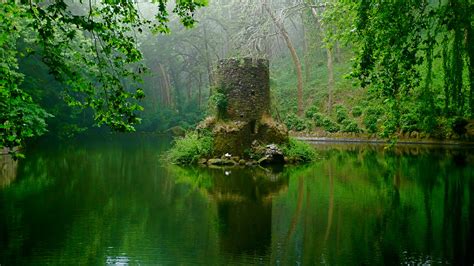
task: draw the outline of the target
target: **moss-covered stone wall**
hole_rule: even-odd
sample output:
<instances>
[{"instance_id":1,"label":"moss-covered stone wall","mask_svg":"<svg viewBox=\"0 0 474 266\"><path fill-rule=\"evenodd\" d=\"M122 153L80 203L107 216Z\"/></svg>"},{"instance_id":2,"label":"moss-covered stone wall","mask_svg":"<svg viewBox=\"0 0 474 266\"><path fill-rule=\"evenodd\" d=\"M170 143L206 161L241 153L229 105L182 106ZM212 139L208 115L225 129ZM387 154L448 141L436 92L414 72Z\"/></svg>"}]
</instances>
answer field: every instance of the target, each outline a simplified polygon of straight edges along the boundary
<instances>
[{"instance_id":1,"label":"moss-covered stone wall","mask_svg":"<svg viewBox=\"0 0 474 266\"><path fill-rule=\"evenodd\" d=\"M264 114L269 114L270 110L269 66L268 60L264 59L240 58L221 59L217 64L216 79L216 83L217 91L225 95L227 99L227 106L225 110L219 110L219 112L226 112L217 116L224 117L234 121L245 121L247 122L259 120Z\"/></svg>"}]
</instances>

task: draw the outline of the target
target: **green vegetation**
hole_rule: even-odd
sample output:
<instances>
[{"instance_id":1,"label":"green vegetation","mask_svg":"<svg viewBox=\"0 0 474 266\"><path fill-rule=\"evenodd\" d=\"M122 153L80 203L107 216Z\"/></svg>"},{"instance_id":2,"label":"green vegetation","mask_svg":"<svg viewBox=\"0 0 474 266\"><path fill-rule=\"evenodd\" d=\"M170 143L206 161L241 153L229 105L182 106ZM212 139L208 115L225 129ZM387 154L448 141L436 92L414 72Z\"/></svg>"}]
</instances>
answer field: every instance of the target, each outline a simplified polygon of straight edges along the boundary
<instances>
[{"instance_id":1,"label":"green vegetation","mask_svg":"<svg viewBox=\"0 0 474 266\"><path fill-rule=\"evenodd\" d=\"M316 153L314 147L307 143L296 139L294 138L290 138L288 144L284 145L282 150L283 150L284 155L288 158L289 161L294 162L310 162L315 160L316 158Z\"/></svg>"},{"instance_id":2,"label":"green vegetation","mask_svg":"<svg viewBox=\"0 0 474 266\"><path fill-rule=\"evenodd\" d=\"M210 96L208 101L209 109L210 113L211 113L216 116L219 114L224 114L227 107L227 99L225 95L219 92L215 89L215 92ZM225 117L218 117L222 119Z\"/></svg>"},{"instance_id":3,"label":"green vegetation","mask_svg":"<svg viewBox=\"0 0 474 266\"><path fill-rule=\"evenodd\" d=\"M158 1L155 6L154 22L141 15L135 1L113 1L80 3L76 1L58 0L45 3L41 1L31 1L27 4L17 1L2 1L0 8L0 51L1 55L0 106L0 148L20 146L29 138L41 135L46 132L46 119L50 117L48 110L55 110L50 113L67 113L71 115L61 118L65 121L80 110L98 125L106 125L117 131L134 131L135 127L141 120L137 114L144 109L138 102L146 96L140 85L142 73L146 72L146 68L142 63L143 55L138 47L136 32L142 32L146 29L152 32L168 33L170 30L167 24L169 14L166 8L166 1ZM176 1L173 11L180 18L183 25L188 27L193 25L194 21L193 15L196 9L206 4L206 0L194 1ZM80 130L84 124L79 123L69 127L75 130ZM27 75L36 72L44 73L39 80L35 80L36 75ZM69 107L62 106L58 101L65 101Z\"/></svg>"},{"instance_id":4,"label":"green vegetation","mask_svg":"<svg viewBox=\"0 0 474 266\"><path fill-rule=\"evenodd\" d=\"M188 165L197 163L199 159L204 158L211 156L212 152L213 139L210 133L199 133L195 131L190 131L183 137L175 139L174 144L172 149L170 149L166 155L166 159L175 164Z\"/></svg>"},{"instance_id":5,"label":"green vegetation","mask_svg":"<svg viewBox=\"0 0 474 266\"><path fill-rule=\"evenodd\" d=\"M184 137L176 138L171 149L166 153L165 158L168 161L174 164L187 165L197 164L200 159L209 159L213 157L213 138L210 132L204 131L189 131ZM305 163L313 161L316 159L316 155L314 147L307 143L290 137L289 142L281 146L281 150L289 163ZM264 157L267 149L266 145L261 146L254 146L246 152L243 159L256 163L256 161ZM237 161L232 163L239 163Z\"/></svg>"},{"instance_id":6,"label":"green vegetation","mask_svg":"<svg viewBox=\"0 0 474 266\"><path fill-rule=\"evenodd\" d=\"M335 132L359 133L388 138L399 136L422 135L441 139L452 138L469 140L473 133L465 129L474 119L474 4L469 0L417 1L332 1L306 0L291 5L285 0L263 1L214 0L206 9L207 0L164 1L145 3L133 1L2 1L0 8L0 51L1 55L0 106L0 146L10 148L23 145L27 140L47 133L64 138L88 131L105 133L106 129L94 130L93 126L106 126L115 131L125 132L136 131L165 132L176 125L190 130L205 116L208 103L216 108L224 108L227 100L216 95L209 99L211 89L216 83L214 71L218 59L234 57L270 58L271 65L272 115L294 132L315 133ZM193 29L185 30L199 21Z\"/></svg>"}]
</instances>

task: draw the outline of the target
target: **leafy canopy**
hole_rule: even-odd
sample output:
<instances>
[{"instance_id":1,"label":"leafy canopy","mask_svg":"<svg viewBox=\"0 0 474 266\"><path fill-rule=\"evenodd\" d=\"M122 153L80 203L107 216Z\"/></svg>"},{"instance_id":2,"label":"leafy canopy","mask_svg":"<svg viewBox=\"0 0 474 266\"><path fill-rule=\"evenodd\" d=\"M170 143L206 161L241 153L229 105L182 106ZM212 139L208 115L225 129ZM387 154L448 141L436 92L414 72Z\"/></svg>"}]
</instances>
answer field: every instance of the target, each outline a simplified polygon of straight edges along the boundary
<instances>
[{"instance_id":1,"label":"leafy canopy","mask_svg":"<svg viewBox=\"0 0 474 266\"><path fill-rule=\"evenodd\" d=\"M145 95L139 85L141 81L140 75L147 70L141 62L143 57L138 47L137 35L146 29L160 33L169 33L168 22L167 0L157 0L152 2L157 8L155 20L148 20L140 15L136 1L128 0L106 0L99 3L95 1L81 1L77 4L62 0L55 1L31 1L27 4L22 4L11 1L2 4L0 8L0 52L2 59L0 66L0 147L11 148L22 145L25 139L43 134L46 130L46 120L49 116L21 87L24 77L19 70L18 63L19 58L35 51L40 53L44 62L55 79L67 86L61 97L71 106L93 109L95 122L99 125L106 125L116 131L133 131L135 125L141 121L137 113L143 109L138 103ZM207 4L207 0L176 0L172 12L178 15L184 26L191 27L195 22L193 15L198 8ZM24 53L19 51L17 46L20 41L26 46Z\"/></svg>"}]
</instances>

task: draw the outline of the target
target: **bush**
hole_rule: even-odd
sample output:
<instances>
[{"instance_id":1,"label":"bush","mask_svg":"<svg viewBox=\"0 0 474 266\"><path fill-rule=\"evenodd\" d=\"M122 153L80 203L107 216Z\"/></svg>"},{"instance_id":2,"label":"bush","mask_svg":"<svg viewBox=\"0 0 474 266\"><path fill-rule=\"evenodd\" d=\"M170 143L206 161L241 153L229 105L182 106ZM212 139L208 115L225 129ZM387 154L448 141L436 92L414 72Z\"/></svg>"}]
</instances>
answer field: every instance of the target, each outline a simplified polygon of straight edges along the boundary
<instances>
[{"instance_id":1,"label":"bush","mask_svg":"<svg viewBox=\"0 0 474 266\"><path fill-rule=\"evenodd\" d=\"M210 133L205 133L199 134L193 131L187 133L185 137L180 138L176 139L173 146L166 155L167 159L173 163L187 165L195 163L201 158L211 155L212 151L212 147L213 139Z\"/></svg>"},{"instance_id":2,"label":"bush","mask_svg":"<svg viewBox=\"0 0 474 266\"><path fill-rule=\"evenodd\" d=\"M354 106L352 109L352 113L353 117L360 117L362 115L363 111L362 107L358 106Z\"/></svg>"},{"instance_id":3,"label":"bush","mask_svg":"<svg viewBox=\"0 0 474 266\"><path fill-rule=\"evenodd\" d=\"M340 130L340 126L329 118L327 117L323 117L322 120L322 127L327 131L332 133L336 132Z\"/></svg>"},{"instance_id":4,"label":"bush","mask_svg":"<svg viewBox=\"0 0 474 266\"><path fill-rule=\"evenodd\" d=\"M452 120L452 131L459 135L465 134L467 132L466 127L467 124L468 126L468 122L465 118L461 117L454 117Z\"/></svg>"},{"instance_id":5,"label":"bush","mask_svg":"<svg viewBox=\"0 0 474 266\"><path fill-rule=\"evenodd\" d=\"M318 112L319 113L315 113L312 118L316 126L320 127L323 126L323 121L325 117L324 115Z\"/></svg>"},{"instance_id":6,"label":"bush","mask_svg":"<svg viewBox=\"0 0 474 266\"><path fill-rule=\"evenodd\" d=\"M302 131L308 128L308 123L303 119L299 117L295 114L291 113L285 118L285 123L288 129L291 130L298 131Z\"/></svg>"},{"instance_id":7,"label":"bush","mask_svg":"<svg viewBox=\"0 0 474 266\"><path fill-rule=\"evenodd\" d=\"M349 118L347 109L343 106L341 105L337 105L335 106L336 116L336 121L339 123L343 123L341 122Z\"/></svg>"},{"instance_id":8,"label":"bush","mask_svg":"<svg viewBox=\"0 0 474 266\"><path fill-rule=\"evenodd\" d=\"M212 112L219 114L223 114L224 113L226 109L228 104L227 99L225 95L216 91L209 97L208 104L212 114Z\"/></svg>"},{"instance_id":9,"label":"bush","mask_svg":"<svg viewBox=\"0 0 474 266\"><path fill-rule=\"evenodd\" d=\"M316 114L317 114L319 110L317 106L314 105L312 106L306 110L305 115L306 118L309 119L313 119Z\"/></svg>"},{"instance_id":10,"label":"bush","mask_svg":"<svg viewBox=\"0 0 474 266\"><path fill-rule=\"evenodd\" d=\"M416 131L418 130L419 116L416 114L412 112L407 112L409 113L402 114L400 118L400 129L404 132L409 132Z\"/></svg>"},{"instance_id":11,"label":"bush","mask_svg":"<svg viewBox=\"0 0 474 266\"><path fill-rule=\"evenodd\" d=\"M283 148L283 152L288 159L293 161L300 162L309 162L315 160L316 156L315 149L309 144L305 142L292 138L290 138L289 143L284 146Z\"/></svg>"},{"instance_id":12,"label":"bush","mask_svg":"<svg viewBox=\"0 0 474 266\"><path fill-rule=\"evenodd\" d=\"M366 128L369 133L376 133L378 129L378 122L380 117L383 112L381 108L379 107L372 106L368 108L367 108L363 122Z\"/></svg>"},{"instance_id":13,"label":"bush","mask_svg":"<svg viewBox=\"0 0 474 266\"><path fill-rule=\"evenodd\" d=\"M357 133L361 132L361 131L356 121L355 121L351 119L347 119L342 122L342 132L348 132Z\"/></svg>"}]
</instances>

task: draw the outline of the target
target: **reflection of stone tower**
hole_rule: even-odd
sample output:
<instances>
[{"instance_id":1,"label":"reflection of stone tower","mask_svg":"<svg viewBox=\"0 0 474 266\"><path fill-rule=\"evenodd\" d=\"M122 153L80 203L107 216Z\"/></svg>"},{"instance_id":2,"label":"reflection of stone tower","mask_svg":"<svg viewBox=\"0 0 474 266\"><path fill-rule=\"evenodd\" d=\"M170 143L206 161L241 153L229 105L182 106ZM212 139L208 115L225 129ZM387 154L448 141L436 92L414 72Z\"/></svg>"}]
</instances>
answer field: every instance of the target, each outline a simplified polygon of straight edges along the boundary
<instances>
[{"instance_id":1,"label":"reflection of stone tower","mask_svg":"<svg viewBox=\"0 0 474 266\"><path fill-rule=\"evenodd\" d=\"M288 177L276 172L269 173L258 168L244 169L234 168L226 176L219 170L209 169L212 177L213 186L207 190L211 198L216 202L217 206L219 222L219 241L222 251L235 255L247 254L262 255L266 254L271 244L272 214L272 198L288 188Z\"/></svg>"},{"instance_id":2,"label":"reflection of stone tower","mask_svg":"<svg viewBox=\"0 0 474 266\"><path fill-rule=\"evenodd\" d=\"M234 59L223 59L218 62L216 74L216 92L223 94L227 102L226 106L218 111L218 115L219 119L211 124L204 126L211 129L215 138L214 149L215 155L219 156L228 152L234 155L242 156L245 150L250 148L252 143L256 140L263 144L268 144L272 143L279 144L287 142L288 138L286 127L274 121L270 116L269 62L265 59L256 59L248 58Z\"/></svg>"}]
</instances>

